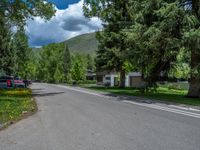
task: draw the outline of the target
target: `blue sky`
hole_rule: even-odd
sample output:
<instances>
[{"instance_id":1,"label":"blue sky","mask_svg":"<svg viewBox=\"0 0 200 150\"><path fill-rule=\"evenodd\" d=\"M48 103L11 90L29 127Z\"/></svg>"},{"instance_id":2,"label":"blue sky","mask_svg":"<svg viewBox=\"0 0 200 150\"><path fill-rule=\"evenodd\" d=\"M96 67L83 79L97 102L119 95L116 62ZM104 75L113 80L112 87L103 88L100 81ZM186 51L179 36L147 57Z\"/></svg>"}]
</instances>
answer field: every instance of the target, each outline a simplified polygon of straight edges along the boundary
<instances>
[{"instance_id":1,"label":"blue sky","mask_svg":"<svg viewBox=\"0 0 200 150\"><path fill-rule=\"evenodd\" d=\"M48 0L56 4L56 11L57 9L55 16L49 21L45 21L42 19L38 17L34 18L34 20L28 20L27 23L26 32L29 37L29 45L32 47L40 47L47 44L61 42L72 37L83 34L97 31L102 29L101 21L97 18L93 18L89 19L84 17L82 8L84 0Z\"/></svg>"},{"instance_id":2,"label":"blue sky","mask_svg":"<svg viewBox=\"0 0 200 150\"><path fill-rule=\"evenodd\" d=\"M67 8L69 4L73 4L79 2L79 0L47 0L50 2L54 3L57 7L59 9L66 9Z\"/></svg>"}]
</instances>

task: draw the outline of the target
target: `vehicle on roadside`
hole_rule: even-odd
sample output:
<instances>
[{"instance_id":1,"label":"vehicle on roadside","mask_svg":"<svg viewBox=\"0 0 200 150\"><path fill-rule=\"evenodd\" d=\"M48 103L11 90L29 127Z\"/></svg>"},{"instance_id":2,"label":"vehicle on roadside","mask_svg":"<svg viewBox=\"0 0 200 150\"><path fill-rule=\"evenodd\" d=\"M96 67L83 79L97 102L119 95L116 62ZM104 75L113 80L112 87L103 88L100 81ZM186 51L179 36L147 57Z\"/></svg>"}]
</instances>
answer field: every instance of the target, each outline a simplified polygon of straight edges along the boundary
<instances>
[{"instance_id":1,"label":"vehicle on roadside","mask_svg":"<svg viewBox=\"0 0 200 150\"><path fill-rule=\"evenodd\" d=\"M31 85L32 83L32 81L30 80L23 80L23 81L25 85L25 87L27 87Z\"/></svg>"},{"instance_id":2,"label":"vehicle on roadside","mask_svg":"<svg viewBox=\"0 0 200 150\"><path fill-rule=\"evenodd\" d=\"M25 81L19 78L20 77L15 77L14 80L14 87L17 88L26 88L26 86L24 82Z\"/></svg>"},{"instance_id":3,"label":"vehicle on roadside","mask_svg":"<svg viewBox=\"0 0 200 150\"><path fill-rule=\"evenodd\" d=\"M6 89L9 88L13 88L14 86L14 77L10 76L1 76L0 79L0 88Z\"/></svg>"}]
</instances>

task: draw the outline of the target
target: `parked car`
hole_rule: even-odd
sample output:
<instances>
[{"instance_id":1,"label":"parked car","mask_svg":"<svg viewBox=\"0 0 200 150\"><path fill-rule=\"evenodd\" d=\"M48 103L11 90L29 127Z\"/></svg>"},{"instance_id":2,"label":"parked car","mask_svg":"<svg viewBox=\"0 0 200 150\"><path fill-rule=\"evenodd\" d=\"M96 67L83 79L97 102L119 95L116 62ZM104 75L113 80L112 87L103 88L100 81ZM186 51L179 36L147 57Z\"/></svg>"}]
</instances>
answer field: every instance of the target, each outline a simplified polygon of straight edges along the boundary
<instances>
[{"instance_id":1,"label":"parked car","mask_svg":"<svg viewBox=\"0 0 200 150\"><path fill-rule=\"evenodd\" d=\"M14 78L11 76L1 76L0 79L0 88L13 88L14 86Z\"/></svg>"},{"instance_id":2,"label":"parked car","mask_svg":"<svg viewBox=\"0 0 200 150\"><path fill-rule=\"evenodd\" d=\"M26 88L26 86L23 80L18 77L15 77L14 80L14 87L17 88Z\"/></svg>"},{"instance_id":3,"label":"parked car","mask_svg":"<svg viewBox=\"0 0 200 150\"><path fill-rule=\"evenodd\" d=\"M25 85L25 87L27 87L32 84L32 81L30 80L23 80L23 81Z\"/></svg>"}]
</instances>

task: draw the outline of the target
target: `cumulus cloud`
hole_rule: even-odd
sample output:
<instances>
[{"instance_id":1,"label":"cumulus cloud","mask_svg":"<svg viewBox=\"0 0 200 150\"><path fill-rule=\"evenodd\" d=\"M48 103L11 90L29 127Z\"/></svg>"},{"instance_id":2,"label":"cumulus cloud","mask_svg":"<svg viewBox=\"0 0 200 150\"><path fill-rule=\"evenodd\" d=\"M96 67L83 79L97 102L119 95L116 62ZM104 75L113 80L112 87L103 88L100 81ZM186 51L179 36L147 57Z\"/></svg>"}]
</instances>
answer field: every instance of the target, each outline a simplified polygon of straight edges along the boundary
<instances>
[{"instance_id":1,"label":"cumulus cloud","mask_svg":"<svg viewBox=\"0 0 200 150\"><path fill-rule=\"evenodd\" d=\"M56 42L60 42L75 36L86 33L93 32L94 32L101 29L102 28L101 21L97 18L93 18L89 19L84 17L82 8L83 4L83 0L82 0L78 2L78 3L70 5L67 9L61 10L57 10L56 14L55 15L51 20L46 22L40 18L38 17L33 20L30 20L26 23L28 24L27 29L27 33L29 37L29 42L30 46L40 46L45 45L49 43Z\"/></svg>"}]
</instances>

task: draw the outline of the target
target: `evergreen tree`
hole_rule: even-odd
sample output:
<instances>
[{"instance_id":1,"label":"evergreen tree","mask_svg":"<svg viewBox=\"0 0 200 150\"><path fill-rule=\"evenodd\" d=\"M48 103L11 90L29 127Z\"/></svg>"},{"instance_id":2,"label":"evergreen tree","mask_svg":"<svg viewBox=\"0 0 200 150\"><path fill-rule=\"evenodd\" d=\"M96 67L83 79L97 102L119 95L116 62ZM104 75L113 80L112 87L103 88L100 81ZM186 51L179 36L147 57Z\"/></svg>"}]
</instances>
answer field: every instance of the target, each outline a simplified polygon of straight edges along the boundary
<instances>
[{"instance_id":1,"label":"evergreen tree","mask_svg":"<svg viewBox=\"0 0 200 150\"><path fill-rule=\"evenodd\" d=\"M60 65L57 65L56 69L55 70L54 74L53 78L54 76L54 81L55 83L59 83L63 81L64 77L63 78L64 74L63 73Z\"/></svg>"},{"instance_id":2,"label":"evergreen tree","mask_svg":"<svg viewBox=\"0 0 200 150\"><path fill-rule=\"evenodd\" d=\"M63 61L63 66L64 74L66 82L70 80L70 76L71 64L71 57L69 49L67 45L65 43L65 49L64 49L62 57Z\"/></svg>"},{"instance_id":3,"label":"evergreen tree","mask_svg":"<svg viewBox=\"0 0 200 150\"><path fill-rule=\"evenodd\" d=\"M184 53L187 58L190 54L190 67L191 73L190 84L190 88L188 96L193 97L200 97L200 66L199 40L200 36L200 1L192 0L169 0L165 1L159 0L151 1L143 0L145 1L134 0L130 5L130 10L134 23L130 30L125 30L127 37L127 41L129 52L133 63L137 64L137 67L141 70L144 75L150 86L156 87L156 83L161 73L167 74L178 63L180 51L182 48L186 51ZM181 63L188 63L186 61Z\"/></svg>"},{"instance_id":4,"label":"evergreen tree","mask_svg":"<svg viewBox=\"0 0 200 150\"><path fill-rule=\"evenodd\" d=\"M94 71L95 69L94 58L89 54L88 53L86 57L87 65L87 69L90 70Z\"/></svg>"},{"instance_id":5,"label":"evergreen tree","mask_svg":"<svg viewBox=\"0 0 200 150\"><path fill-rule=\"evenodd\" d=\"M26 22L26 19L33 18L31 17L39 16L47 20L51 18L55 12L53 5L50 3L46 2L46 0L1 0L0 3L0 17L5 18L19 26L23 26Z\"/></svg>"},{"instance_id":6,"label":"evergreen tree","mask_svg":"<svg viewBox=\"0 0 200 150\"><path fill-rule=\"evenodd\" d=\"M15 58L14 54L15 54L12 48L12 33L10 31L10 26L6 21L5 19L0 17L0 66L1 70L3 70L6 74L11 75L12 75L14 68L14 56Z\"/></svg>"},{"instance_id":7,"label":"evergreen tree","mask_svg":"<svg viewBox=\"0 0 200 150\"><path fill-rule=\"evenodd\" d=\"M183 25L182 21L184 17L184 9L179 7L177 2L168 2L159 0L151 1L144 0L143 2L138 1L134 1L131 5L130 11L132 11L133 20L135 23L130 30L126 30L125 32L127 35L127 41L130 57L133 64L137 64L138 69L143 73L145 79L148 83L148 87L157 87L156 83L162 74L167 75L167 74L176 61L176 57L180 51L182 40L182 33L181 29Z\"/></svg>"},{"instance_id":8,"label":"evergreen tree","mask_svg":"<svg viewBox=\"0 0 200 150\"><path fill-rule=\"evenodd\" d=\"M86 67L87 65L85 61L84 62L84 57L79 54L75 54L77 55L73 56L73 63L71 71L72 79L76 81L78 81L85 80L86 78Z\"/></svg>"},{"instance_id":9,"label":"evergreen tree","mask_svg":"<svg viewBox=\"0 0 200 150\"><path fill-rule=\"evenodd\" d=\"M191 61L190 65L191 69L190 86L188 94L189 97L200 97L200 39L200 1L198 0L186 0L188 1L184 1L185 6L187 9L186 8L185 18L186 22L184 38L185 38L185 46L191 53Z\"/></svg>"},{"instance_id":10,"label":"evergreen tree","mask_svg":"<svg viewBox=\"0 0 200 150\"><path fill-rule=\"evenodd\" d=\"M120 71L120 87L124 88L125 86L125 75L126 71L124 66L127 59L126 54L126 46L124 42L124 36L121 32L122 30L128 26L129 26L130 22L130 17L128 11L128 0L100 0L98 1L88 0L85 2L84 9L85 15L89 17L96 16L94 17L99 17L104 23L104 28L102 32L98 33L97 38L99 42L99 47L97 53L97 57L96 61L98 70L102 70L103 69Z\"/></svg>"}]
</instances>

